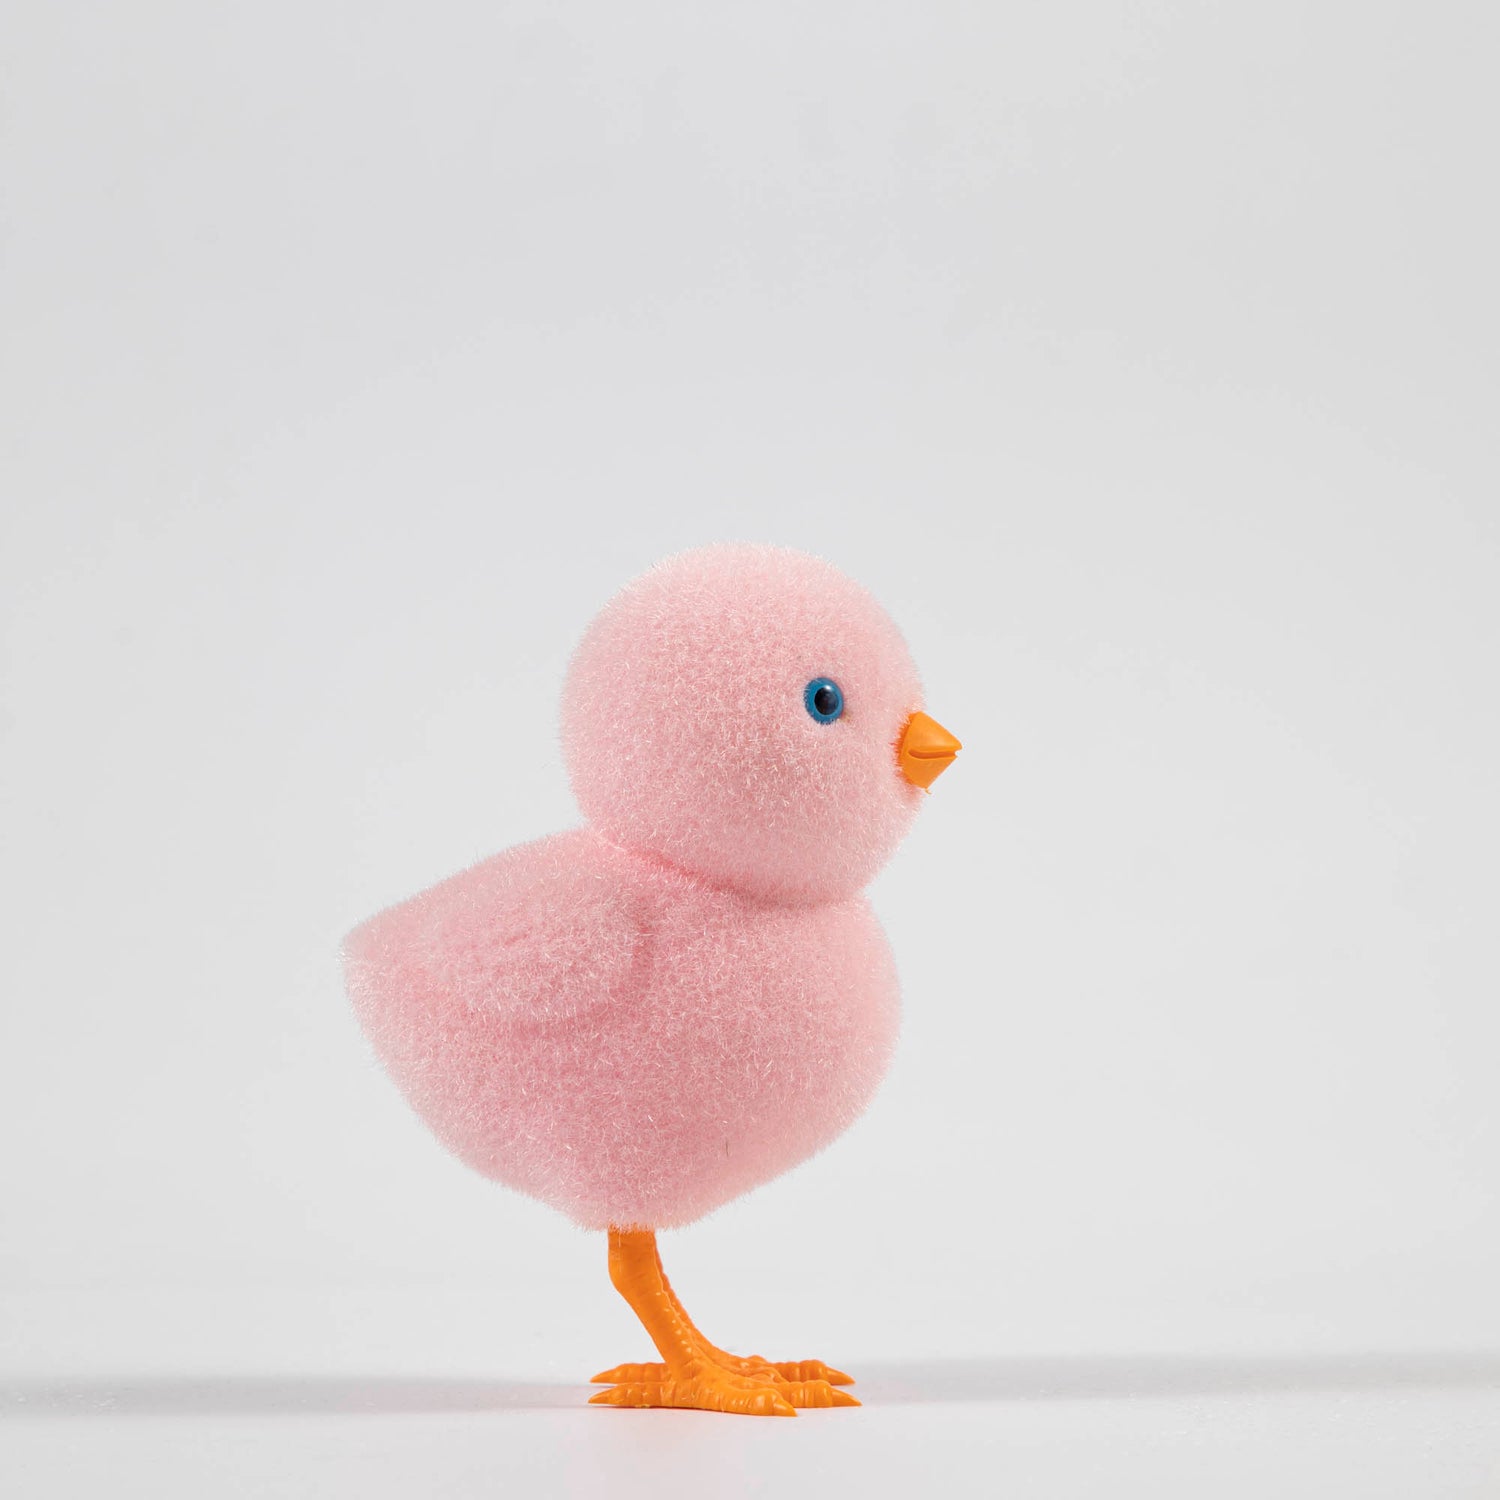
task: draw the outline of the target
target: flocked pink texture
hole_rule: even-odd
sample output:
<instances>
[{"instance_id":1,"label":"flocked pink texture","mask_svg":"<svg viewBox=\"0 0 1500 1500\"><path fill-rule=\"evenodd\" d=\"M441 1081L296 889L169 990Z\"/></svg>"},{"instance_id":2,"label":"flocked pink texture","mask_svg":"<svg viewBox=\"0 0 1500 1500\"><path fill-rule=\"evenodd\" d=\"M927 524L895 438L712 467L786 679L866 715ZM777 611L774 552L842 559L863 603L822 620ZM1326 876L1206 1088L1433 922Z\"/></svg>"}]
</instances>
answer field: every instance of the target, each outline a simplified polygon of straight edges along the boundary
<instances>
[{"instance_id":1,"label":"flocked pink texture","mask_svg":"<svg viewBox=\"0 0 1500 1500\"><path fill-rule=\"evenodd\" d=\"M904 640L867 591L822 560L781 548L718 547L678 555L648 572L610 602L587 631L569 669L563 702L564 747L574 792L589 821L624 844L653 851L677 865L751 893L784 900L826 900L854 893L868 883L902 836L924 794L898 773L894 746L909 713L921 706L919 681ZM832 677L845 694L845 714L831 726L806 713L802 695L810 679Z\"/></svg>"},{"instance_id":2,"label":"flocked pink texture","mask_svg":"<svg viewBox=\"0 0 1500 1500\"><path fill-rule=\"evenodd\" d=\"M921 694L902 638L871 597L824 562L778 548L709 548L670 559L617 596L590 628L570 668L564 698L564 740L572 782L591 825L502 853L363 924L345 942L347 978L358 1014L386 1066L439 1139L472 1167L558 1208L584 1226L672 1226L689 1222L812 1155L861 1112L886 1069L898 1022L898 988L885 938L860 891L899 839L923 795L901 777L893 748ZM813 676L832 676L846 693L844 717L825 726L806 713L802 689Z\"/></svg>"}]
</instances>

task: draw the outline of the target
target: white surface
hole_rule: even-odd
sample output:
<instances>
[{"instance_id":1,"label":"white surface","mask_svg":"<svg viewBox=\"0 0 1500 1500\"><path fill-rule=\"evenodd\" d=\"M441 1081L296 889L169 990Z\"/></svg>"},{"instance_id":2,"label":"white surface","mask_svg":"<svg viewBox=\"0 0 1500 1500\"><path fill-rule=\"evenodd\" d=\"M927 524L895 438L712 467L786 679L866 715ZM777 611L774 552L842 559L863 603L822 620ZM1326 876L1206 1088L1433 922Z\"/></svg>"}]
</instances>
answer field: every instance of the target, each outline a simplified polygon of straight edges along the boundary
<instances>
[{"instance_id":1,"label":"white surface","mask_svg":"<svg viewBox=\"0 0 1500 1500\"><path fill-rule=\"evenodd\" d=\"M1489 1500L1500 1485L1500 1399L1491 1365L1488 1391L1470 1388L1464 1372L1436 1371L1434 1382L1369 1389L1318 1369L1276 1369L1266 1390L1259 1367L1228 1363L1161 1372L1148 1365L1138 1395L1135 1374L1087 1366L1063 1376L1002 1363L992 1366L939 1365L871 1382L871 1404L859 1411L804 1413L796 1421L730 1422L700 1413L622 1413L565 1409L582 1394L571 1389L487 1382L212 1381L190 1387L147 1385L97 1388L79 1397L108 1407L22 1422L8 1436L14 1473L27 1493L51 1493L63 1482L82 1495L460 1496L593 1494L632 1497L818 1493L826 1495L1211 1495L1229 1500L1356 1495L1374 1500L1461 1496Z\"/></svg>"},{"instance_id":2,"label":"white surface","mask_svg":"<svg viewBox=\"0 0 1500 1500\"><path fill-rule=\"evenodd\" d=\"M760 1422L677 1412L623 1412L585 1406L590 1359L644 1356L643 1334L584 1277L562 1271L524 1296L419 1288L254 1294L147 1292L128 1308L117 1299L75 1293L30 1317L91 1352L102 1372L80 1379L77 1350L54 1349L55 1373L0 1380L0 1473L18 1494L465 1496L595 1494L650 1497L777 1494L810 1488L831 1496L979 1495L1253 1497L1492 1497L1500 1484L1500 1356L1469 1353L1150 1354L1150 1338L1105 1314L1080 1327L1048 1328L1053 1353L850 1358L864 1407ZM691 1301L737 1337L736 1303L748 1318L815 1331L776 1353L860 1352L839 1311L820 1315L806 1289L817 1273L742 1285L736 1294L700 1297L690 1280ZM922 1318L880 1314L878 1339L896 1347L919 1347ZM1125 1352L1076 1353L1078 1338ZM27 1314L0 1305L9 1328ZM837 1309L842 1297L825 1281L825 1301Z\"/></svg>"},{"instance_id":3,"label":"white surface","mask_svg":"<svg viewBox=\"0 0 1500 1500\"><path fill-rule=\"evenodd\" d=\"M15 3L5 13L0 146L0 758L0 1285L0 1373L28 1402L0 1426L0 1463L40 1496L122 1489L311 1493L367 1485L468 1493L510 1458L593 1493L597 1475L808 1471L900 1492L944 1472L1029 1493L1467 1494L1495 1481L1493 1364L1500 1342L1500 1112L1496 1112L1500 555L1496 412L1495 13L1480 6L1264 5L104 5ZM607 593L665 551L730 536L807 546L871 584L909 634L934 712L967 746L875 894L905 977L908 1019L896 1068L870 1116L824 1157L668 1243L669 1265L711 1335L870 1367L870 1406L755 1431L689 1416L488 1408L642 1350L591 1241L446 1161L372 1066L340 995L334 950L353 921L491 851L574 820L550 727L566 652ZM1065 1358L1092 1394L1032 1399L1036 1373ZM112 1389L115 1415L67 1414Z\"/></svg>"}]
</instances>

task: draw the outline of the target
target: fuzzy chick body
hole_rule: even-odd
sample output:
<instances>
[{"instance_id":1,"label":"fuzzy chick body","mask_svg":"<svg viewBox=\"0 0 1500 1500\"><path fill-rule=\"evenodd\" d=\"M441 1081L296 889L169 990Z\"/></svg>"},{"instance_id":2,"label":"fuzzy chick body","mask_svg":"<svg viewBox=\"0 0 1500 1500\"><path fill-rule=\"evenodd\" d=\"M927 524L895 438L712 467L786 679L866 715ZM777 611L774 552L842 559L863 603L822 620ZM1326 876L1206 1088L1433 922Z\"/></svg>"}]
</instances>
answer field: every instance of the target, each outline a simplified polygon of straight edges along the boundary
<instances>
[{"instance_id":1,"label":"fuzzy chick body","mask_svg":"<svg viewBox=\"0 0 1500 1500\"><path fill-rule=\"evenodd\" d=\"M899 993L884 934L862 896L819 905L765 906L613 845L585 828L513 849L446 881L358 930L349 941L349 974L358 1014L387 1068L437 1137L470 1167L555 1207L586 1228L681 1226L816 1153L860 1114L885 1071L896 1035Z\"/></svg>"}]
</instances>

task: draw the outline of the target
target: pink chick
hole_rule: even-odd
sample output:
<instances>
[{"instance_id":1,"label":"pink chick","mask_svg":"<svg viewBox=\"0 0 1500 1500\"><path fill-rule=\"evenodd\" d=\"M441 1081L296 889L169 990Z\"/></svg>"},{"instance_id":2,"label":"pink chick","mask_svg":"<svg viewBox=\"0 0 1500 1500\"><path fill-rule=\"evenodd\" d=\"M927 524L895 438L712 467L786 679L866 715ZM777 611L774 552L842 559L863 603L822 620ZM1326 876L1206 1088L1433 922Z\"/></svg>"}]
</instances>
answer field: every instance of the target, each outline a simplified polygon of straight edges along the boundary
<instances>
[{"instance_id":1,"label":"pink chick","mask_svg":"<svg viewBox=\"0 0 1500 1500\"><path fill-rule=\"evenodd\" d=\"M793 1416L796 1406L854 1405L848 1377L816 1360L777 1363L725 1353L695 1328L663 1274L654 1231L691 1222L821 1150L860 1115L886 1069L898 1027L898 986L886 939L862 891L901 839L933 779L952 762L960 743L921 711L920 681L901 635L871 595L824 561L787 549L724 545L673 556L626 587L591 624L570 665L563 697L562 746L585 826L505 851L362 924L345 941L346 980L359 1018L386 1068L439 1140L473 1168L608 1234L608 1272L654 1342L660 1362L619 1366L598 1376L594 1403Z\"/></svg>"}]
</instances>

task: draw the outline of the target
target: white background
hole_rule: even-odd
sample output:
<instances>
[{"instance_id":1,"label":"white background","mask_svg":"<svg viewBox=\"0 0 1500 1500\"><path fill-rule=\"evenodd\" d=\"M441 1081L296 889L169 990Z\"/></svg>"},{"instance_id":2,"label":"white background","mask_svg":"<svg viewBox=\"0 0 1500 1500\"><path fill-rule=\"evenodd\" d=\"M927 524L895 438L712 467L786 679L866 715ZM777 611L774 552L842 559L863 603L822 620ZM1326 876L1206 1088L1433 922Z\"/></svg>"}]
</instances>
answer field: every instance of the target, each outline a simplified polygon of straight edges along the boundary
<instances>
[{"instance_id":1,"label":"white background","mask_svg":"<svg viewBox=\"0 0 1500 1500\"><path fill-rule=\"evenodd\" d=\"M809 1481L829 1493L1489 1496L1500 1483L1500 1109L1496 1109L1500 564L1493 9L1475 4L161 4L11 3L0 38L0 598L4 627L0 1113L0 1475L17 1495L769 1493ZM448 1161L376 1069L345 1006L335 950L353 922L494 850L575 822L553 729L563 663L589 617L618 585L666 552L720 538L774 541L822 553L873 588L909 635L938 717L967 743L874 895L904 973L907 1019L896 1068L867 1118L822 1157L663 1245L697 1321L730 1346L852 1366L867 1406L779 1423L583 1408L592 1370L649 1351L604 1274L603 1244Z\"/></svg>"}]
</instances>

